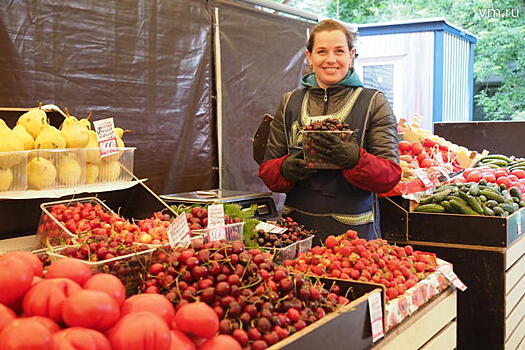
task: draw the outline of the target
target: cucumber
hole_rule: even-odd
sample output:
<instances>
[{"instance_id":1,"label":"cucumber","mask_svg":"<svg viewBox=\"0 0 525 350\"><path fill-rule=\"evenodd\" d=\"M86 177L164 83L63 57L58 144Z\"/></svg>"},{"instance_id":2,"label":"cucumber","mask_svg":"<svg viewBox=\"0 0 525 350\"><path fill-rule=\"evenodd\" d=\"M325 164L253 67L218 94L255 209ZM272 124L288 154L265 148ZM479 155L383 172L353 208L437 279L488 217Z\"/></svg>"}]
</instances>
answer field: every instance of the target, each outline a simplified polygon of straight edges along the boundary
<instances>
[{"instance_id":1,"label":"cucumber","mask_svg":"<svg viewBox=\"0 0 525 350\"><path fill-rule=\"evenodd\" d=\"M471 208L475 210L477 213L482 214L483 214L483 210L482 206L478 202L475 197L469 195L465 195L467 196L467 202Z\"/></svg>"},{"instance_id":2,"label":"cucumber","mask_svg":"<svg viewBox=\"0 0 525 350\"><path fill-rule=\"evenodd\" d=\"M487 206L483 206L483 210L485 215L490 216L494 216L496 215L494 211L490 208Z\"/></svg>"},{"instance_id":3,"label":"cucumber","mask_svg":"<svg viewBox=\"0 0 525 350\"><path fill-rule=\"evenodd\" d=\"M519 205L517 208L513 205L516 203L509 204L511 203L499 203L501 204L497 205L505 211L509 212L510 214L515 212L518 208L519 210Z\"/></svg>"},{"instance_id":4,"label":"cucumber","mask_svg":"<svg viewBox=\"0 0 525 350\"><path fill-rule=\"evenodd\" d=\"M511 187L509 191L512 196L519 199L520 202L522 199L522 197L520 191L515 187Z\"/></svg>"},{"instance_id":5,"label":"cucumber","mask_svg":"<svg viewBox=\"0 0 525 350\"><path fill-rule=\"evenodd\" d=\"M457 196L453 196L451 195L447 197L446 196L446 201L447 199L450 203L451 200L455 200L464 205L468 205L466 201L461 198Z\"/></svg>"},{"instance_id":6,"label":"cucumber","mask_svg":"<svg viewBox=\"0 0 525 350\"><path fill-rule=\"evenodd\" d=\"M445 198L446 197L452 193L451 189L446 189L446 190L439 192L438 193L434 195L433 201L436 203L443 201Z\"/></svg>"},{"instance_id":7,"label":"cucumber","mask_svg":"<svg viewBox=\"0 0 525 350\"><path fill-rule=\"evenodd\" d=\"M469 190L469 194L473 196L478 196L479 194L479 186L476 184L472 184L474 185L471 185Z\"/></svg>"},{"instance_id":8,"label":"cucumber","mask_svg":"<svg viewBox=\"0 0 525 350\"><path fill-rule=\"evenodd\" d=\"M435 196L433 195L428 195L430 196L423 197L420 201L419 203L420 205L429 204L433 202Z\"/></svg>"},{"instance_id":9,"label":"cucumber","mask_svg":"<svg viewBox=\"0 0 525 350\"><path fill-rule=\"evenodd\" d=\"M498 206L493 207L492 209L496 215L501 215L499 216L503 215L504 211L504 209Z\"/></svg>"},{"instance_id":10,"label":"cucumber","mask_svg":"<svg viewBox=\"0 0 525 350\"><path fill-rule=\"evenodd\" d=\"M500 192L501 191L507 190L507 186L504 184L503 184L499 185Z\"/></svg>"},{"instance_id":11,"label":"cucumber","mask_svg":"<svg viewBox=\"0 0 525 350\"><path fill-rule=\"evenodd\" d=\"M490 208L493 208L498 205L498 202L494 200L487 200L485 203L486 206Z\"/></svg>"},{"instance_id":12,"label":"cucumber","mask_svg":"<svg viewBox=\"0 0 525 350\"><path fill-rule=\"evenodd\" d=\"M480 159L480 162L483 163L493 160L502 160L508 162L506 163L511 163L512 161L513 160L504 155L498 154L494 154L492 155L488 155Z\"/></svg>"},{"instance_id":13,"label":"cucumber","mask_svg":"<svg viewBox=\"0 0 525 350\"><path fill-rule=\"evenodd\" d=\"M450 200L450 204L457 210L464 214L469 215L481 215L478 213L467 205L464 204L460 202L455 199L451 199L453 200Z\"/></svg>"},{"instance_id":14,"label":"cucumber","mask_svg":"<svg viewBox=\"0 0 525 350\"><path fill-rule=\"evenodd\" d=\"M482 179L477 183L482 186L487 186L487 181L485 179Z\"/></svg>"},{"instance_id":15,"label":"cucumber","mask_svg":"<svg viewBox=\"0 0 525 350\"><path fill-rule=\"evenodd\" d=\"M439 204L444 207L446 212L451 213L458 213L452 206L449 201L445 200L444 200Z\"/></svg>"},{"instance_id":16,"label":"cucumber","mask_svg":"<svg viewBox=\"0 0 525 350\"><path fill-rule=\"evenodd\" d=\"M478 198L482 201L480 202L486 202L487 200L487 198L483 195L481 195L476 198Z\"/></svg>"},{"instance_id":17,"label":"cucumber","mask_svg":"<svg viewBox=\"0 0 525 350\"><path fill-rule=\"evenodd\" d=\"M505 202L505 198L502 195L488 189L482 189L484 190L480 190L480 194L483 195L489 199L491 199L501 203Z\"/></svg>"},{"instance_id":18,"label":"cucumber","mask_svg":"<svg viewBox=\"0 0 525 350\"><path fill-rule=\"evenodd\" d=\"M422 204L424 205L420 205L414 209L417 212L436 213L443 213L445 212L445 208L442 206L438 204Z\"/></svg>"},{"instance_id":19,"label":"cucumber","mask_svg":"<svg viewBox=\"0 0 525 350\"><path fill-rule=\"evenodd\" d=\"M519 204L520 203L520 199L516 197L512 197L512 201L515 203Z\"/></svg>"},{"instance_id":20,"label":"cucumber","mask_svg":"<svg viewBox=\"0 0 525 350\"><path fill-rule=\"evenodd\" d=\"M501 192L502 196L506 199L504 200L511 200L512 197L509 191L505 189L504 188ZM503 183L502 186L504 186Z\"/></svg>"}]
</instances>

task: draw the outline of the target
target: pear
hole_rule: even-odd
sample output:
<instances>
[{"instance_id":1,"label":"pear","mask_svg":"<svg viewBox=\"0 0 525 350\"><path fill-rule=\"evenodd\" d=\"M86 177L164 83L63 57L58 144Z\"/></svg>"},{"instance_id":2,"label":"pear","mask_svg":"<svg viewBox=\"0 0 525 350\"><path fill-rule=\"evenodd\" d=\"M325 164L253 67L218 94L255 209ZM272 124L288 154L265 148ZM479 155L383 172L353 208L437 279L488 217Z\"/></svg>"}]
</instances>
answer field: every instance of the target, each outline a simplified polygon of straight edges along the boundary
<instances>
[{"instance_id":1,"label":"pear","mask_svg":"<svg viewBox=\"0 0 525 350\"><path fill-rule=\"evenodd\" d=\"M74 185L81 183L82 178L82 169L78 161L73 158L68 156L63 156L59 161L57 165L58 175L58 180L60 184L69 186Z\"/></svg>"},{"instance_id":2,"label":"pear","mask_svg":"<svg viewBox=\"0 0 525 350\"><path fill-rule=\"evenodd\" d=\"M90 163L87 163L86 168L86 184L91 184L95 182L98 179L100 170L98 165Z\"/></svg>"},{"instance_id":3,"label":"pear","mask_svg":"<svg viewBox=\"0 0 525 350\"><path fill-rule=\"evenodd\" d=\"M35 149L62 149L66 148L66 140L60 131L54 127L46 123L46 124L42 130L38 135L35 140Z\"/></svg>"},{"instance_id":4,"label":"pear","mask_svg":"<svg viewBox=\"0 0 525 350\"><path fill-rule=\"evenodd\" d=\"M85 119L80 119L79 122L80 125L88 130L91 130L91 124L89 120L84 118Z\"/></svg>"},{"instance_id":5,"label":"pear","mask_svg":"<svg viewBox=\"0 0 525 350\"><path fill-rule=\"evenodd\" d=\"M22 141L24 146L24 150L30 150L34 148L34 140L30 133L26 130L24 126L20 124L17 124L13 129L13 133Z\"/></svg>"},{"instance_id":6,"label":"pear","mask_svg":"<svg viewBox=\"0 0 525 350\"><path fill-rule=\"evenodd\" d=\"M100 181L104 182L108 182L115 181L120 177L121 170L120 163L117 161L113 161L111 162L104 162L100 164L99 173L99 175Z\"/></svg>"},{"instance_id":7,"label":"pear","mask_svg":"<svg viewBox=\"0 0 525 350\"><path fill-rule=\"evenodd\" d=\"M3 191L7 191L10 187L13 181L13 174L10 168L0 168L0 192Z\"/></svg>"},{"instance_id":8,"label":"pear","mask_svg":"<svg viewBox=\"0 0 525 350\"><path fill-rule=\"evenodd\" d=\"M17 125L22 125L33 138L36 138L43 128L47 122L47 117L46 112L39 108L32 108L27 112L21 115L17 121Z\"/></svg>"},{"instance_id":9,"label":"pear","mask_svg":"<svg viewBox=\"0 0 525 350\"><path fill-rule=\"evenodd\" d=\"M13 132L5 123L1 118L0 120L0 167L4 168L8 168L21 162L24 157L20 154L2 154L3 152L24 151L24 144Z\"/></svg>"},{"instance_id":10,"label":"pear","mask_svg":"<svg viewBox=\"0 0 525 350\"><path fill-rule=\"evenodd\" d=\"M68 116L64 121L61 127L61 132L65 139L68 148L83 148L89 143L88 130L82 126L76 118L72 116Z\"/></svg>"},{"instance_id":11,"label":"pear","mask_svg":"<svg viewBox=\"0 0 525 350\"><path fill-rule=\"evenodd\" d=\"M57 173L56 169L52 162L42 157L35 157L28 163L27 168L27 174L28 186L32 189L39 190L51 187L55 182L56 177Z\"/></svg>"},{"instance_id":12,"label":"pear","mask_svg":"<svg viewBox=\"0 0 525 350\"><path fill-rule=\"evenodd\" d=\"M98 163L101 161L98 141L97 140L97 136L95 131L89 130L87 131L89 140L87 145L86 146L87 150L86 151L86 162L91 163Z\"/></svg>"}]
</instances>

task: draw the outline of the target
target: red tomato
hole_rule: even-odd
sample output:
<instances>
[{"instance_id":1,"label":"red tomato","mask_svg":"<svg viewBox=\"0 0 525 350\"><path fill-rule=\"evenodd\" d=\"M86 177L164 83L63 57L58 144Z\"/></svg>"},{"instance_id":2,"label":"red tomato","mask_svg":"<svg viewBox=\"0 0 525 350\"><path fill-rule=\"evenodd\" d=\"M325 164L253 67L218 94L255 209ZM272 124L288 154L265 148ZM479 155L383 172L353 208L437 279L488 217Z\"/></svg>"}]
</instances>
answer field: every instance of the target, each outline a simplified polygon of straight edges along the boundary
<instances>
[{"instance_id":1,"label":"red tomato","mask_svg":"<svg viewBox=\"0 0 525 350\"><path fill-rule=\"evenodd\" d=\"M32 267L33 272L34 276L42 277L43 275L42 270L43 272L43 267L42 263L39 258L35 255L25 251L11 251L13 252L9 252L2 256L2 258L5 257L13 257L17 258L21 260L27 265Z\"/></svg>"},{"instance_id":2,"label":"red tomato","mask_svg":"<svg viewBox=\"0 0 525 350\"><path fill-rule=\"evenodd\" d=\"M111 347L107 338L101 333L95 330L79 327L72 327L59 331L53 335L53 345L52 350L111 350Z\"/></svg>"},{"instance_id":3,"label":"red tomato","mask_svg":"<svg viewBox=\"0 0 525 350\"><path fill-rule=\"evenodd\" d=\"M473 168L469 168L465 170L462 174L465 179L466 179L471 172L476 171L480 171L477 169Z\"/></svg>"},{"instance_id":4,"label":"red tomato","mask_svg":"<svg viewBox=\"0 0 525 350\"><path fill-rule=\"evenodd\" d=\"M508 175L509 180L511 180L513 182L520 180L519 179L516 175L510 174L512 175Z\"/></svg>"},{"instance_id":5,"label":"red tomato","mask_svg":"<svg viewBox=\"0 0 525 350\"><path fill-rule=\"evenodd\" d=\"M34 274L31 266L26 264L25 262L18 258L6 256L2 256L0 259L0 304L11 304L22 298L24 295L31 287Z\"/></svg>"},{"instance_id":6,"label":"red tomato","mask_svg":"<svg viewBox=\"0 0 525 350\"><path fill-rule=\"evenodd\" d=\"M65 258L54 261L49 267L45 278L68 278L83 286L86 281L92 276L92 272L89 266L82 262L81 260L72 258Z\"/></svg>"},{"instance_id":7,"label":"red tomato","mask_svg":"<svg viewBox=\"0 0 525 350\"><path fill-rule=\"evenodd\" d=\"M118 303L110 296L104 292L93 290L81 290L67 298L63 304L62 311L62 316L65 323L71 327L75 326L95 329L101 331L106 331L114 325L120 317L120 312Z\"/></svg>"},{"instance_id":8,"label":"red tomato","mask_svg":"<svg viewBox=\"0 0 525 350\"><path fill-rule=\"evenodd\" d=\"M505 170L501 169L497 169L494 173L494 174L497 179L499 178L507 175L507 172Z\"/></svg>"},{"instance_id":9,"label":"red tomato","mask_svg":"<svg viewBox=\"0 0 525 350\"><path fill-rule=\"evenodd\" d=\"M168 327L163 319L156 315L150 312L143 311L124 315L108 333L108 338L113 350L169 350L172 336Z\"/></svg>"},{"instance_id":10,"label":"red tomato","mask_svg":"<svg viewBox=\"0 0 525 350\"><path fill-rule=\"evenodd\" d=\"M486 180L487 182L491 182L492 183L496 182L496 178L495 178L494 174L488 172L484 172L483 174L482 172L482 178Z\"/></svg>"},{"instance_id":11,"label":"red tomato","mask_svg":"<svg viewBox=\"0 0 525 350\"><path fill-rule=\"evenodd\" d=\"M171 333L171 345L169 349L172 350L196 350L196 346L195 345L190 338L188 338L185 334L180 331L176 330L172 330Z\"/></svg>"},{"instance_id":12,"label":"red tomato","mask_svg":"<svg viewBox=\"0 0 525 350\"><path fill-rule=\"evenodd\" d=\"M205 338L209 338L213 336L217 333L219 325L219 320L217 315L213 309L204 302L196 302L184 305L179 309L175 315L175 319L178 329L186 333Z\"/></svg>"},{"instance_id":13,"label":"red tomato","mask_svg":"<svg viewBox=\"0 0 525 350\"><path fill-rule=\"evenodd\" d=\"M411 146L410 142L404 140L399 142L399 150L402 152L410 152L411 150Z\"/></svg>"},{"instance_id":14,"label":"red tomato","mask_svg":"<svg viewBox=\"0 0 525 350\"><path fill-rule=\"evenodd\" d=\"M141 311L148 311L153 313L165 320L167 325L171 325L175 315L175 311L172 303L165 297L159 294L138 294L140 295L135 295L125 300L121 308L122 315L128 314Z\"/></svg>"},{"instance_id":15,"label":"red tomato","mask_svg":"<svg viewBox=\"0 0 525 350\"><path fill-rule=\"evenodd\" d=\"M81 287L76 283L68 279L59 278L55 279L45 279L33 286L25 296L23 302L23 309L25 314L29 316L43 316L48 317L57 322L62 322L62 310L63 304L67 297L76 292L81 290Z\"/></svg>"},{"instance_id":16,"label":"red tomato","mask_svg":"<svg viewBox=\"0 0 525 350\"><path fill-rule=\"evenodd\" d=\"M84 289L95 290L101 291L107 294L116 300L120 307L124 301L126 296L126 292L125 287L119 278L115 276L110 274L106 274L105 273L93 275L84 285Z\"/></svg>"},{"instance_id":17,"label":"red tomato","mask_svg":"<svg viewBox=\"0 0 525 350\"><path fill-rule=\"evenodd\" d=\"M513 170L511 173L511 174L516 176L520 179L525 179L525 170L521 170L517 169L519 170Z\"/></svg>"},{"instance_id":18,"label":"red tomato","mask_svg":"<svg viewBox=\"0 0 525 350\"><path fill-rule=\"evenodd\" d=\"M507 186L508 189L511 186L512 182L508 177L504 176L500 176L500 177L496 179L496 183L499 185L503 184Z\"/></svg>"},{"instance_id":19,"label":"red tomato","mask_svg":"<svg viewBox=\"0 0 525 350\"><path fill-rule=\"evenodd\" d=\"M240 344L232 336L222 334L211 338L198 349L200 350L242 350Z\"/></svg>"},{"instance_id":20,"label":"red tomato","mask_svg":"<svg viewBox=\"0 0 525 350\"><path fill-rule=\"evenodd\" d=\"M423 151L416 156L418 157L416 157L419 163L420 163L424 162L422 161L428 158L428 156L426 152Z\"/></svg>"},{"instance_id":21,"label":"red tomato","mask_svg":"<svg viewBox=\"0 0 525 350\"><path fill-rule=\"evenodd\" d=\"M465 178L468 182L476 182L476 183L480 181L482 177L481 172L482 171L477 170L473 170L468 173Z\"/></svg>"},{"instance_id":22,"label":"red tomato","mask_svg":"<svg viewBox=\"0 0 525 350\"><path fill-rule=\"evenodd\" d=\"M3 328L13 320L16 318L16 314L11 309L6 306L2 304L0 304L0 332L1 332Z\"/></svg>"},{"instance_id":23,"label":"red tomato","mask_svg":"<svg viewBox=\"0 0 525 350\"><path fill-rule=\"evenodd\" d=\"M420 154L422 150L422 146L420 142L416 141L414 142L413 142L411 146L411 150L414 155Z\"/></svg>"},{"instance_id":24,"label":"red tomato","mask_svg":"<svg viewBox=\"0 0 525 350\"><path fill-rule=\"evenodd\" d=\"M0 334L0 342L2 350L52 350L52 334L60 329L53 321L39 317L29 317L27 318L17 318L4 328Z\"/></svg>"},{"instance_id":25,"label":"red tomato","mask_svg":"<svg viewBox=\"0 0 525 350\"><path fill-rule=\"evenodd\" d=\"M431 159L427 158L424 158L419 164L420 167L423 168L428 168L433 166L434 164L434 163Z\"/></svg>"}]
</instances>

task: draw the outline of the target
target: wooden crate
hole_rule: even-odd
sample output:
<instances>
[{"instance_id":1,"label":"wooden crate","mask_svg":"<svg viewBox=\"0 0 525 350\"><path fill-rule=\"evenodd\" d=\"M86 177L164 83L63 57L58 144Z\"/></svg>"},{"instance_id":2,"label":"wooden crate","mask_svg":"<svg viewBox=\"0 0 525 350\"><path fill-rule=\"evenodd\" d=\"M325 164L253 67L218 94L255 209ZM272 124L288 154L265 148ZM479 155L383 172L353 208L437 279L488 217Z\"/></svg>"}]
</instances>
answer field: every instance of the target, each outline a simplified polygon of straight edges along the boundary
<instances>
[{"instance_id":1,"label":"wooden crate","mask_svg":"<svg viewBox=\"0 0 525 350\"><path fill-rule=\"evenodd\" d=\"M457 350L470 349L510 350L525 348L525 290L525 239L521 237L506 248L442 243L438 242L423 242L419 241L397 242L401 244L410 244L416 249L432 252L454 265L454 270L461 280L467 285L468 289L458 294L457 328Z\"/></svg>"}]
</instances>

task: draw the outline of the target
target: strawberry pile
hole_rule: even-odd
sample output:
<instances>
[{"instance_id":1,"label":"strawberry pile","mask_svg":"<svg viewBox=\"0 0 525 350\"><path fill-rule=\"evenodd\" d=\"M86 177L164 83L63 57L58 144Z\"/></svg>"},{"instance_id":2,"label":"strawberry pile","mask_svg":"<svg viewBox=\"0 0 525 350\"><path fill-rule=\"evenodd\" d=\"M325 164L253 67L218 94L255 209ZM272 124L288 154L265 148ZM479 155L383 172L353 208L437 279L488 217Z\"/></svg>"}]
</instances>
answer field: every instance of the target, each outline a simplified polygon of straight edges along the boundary
<instances>
[{"instance_id":1,"label":"strawberry pile","mask_svg":"<svg viewBox=\"0 0 525 350\"><path fill-rule=\"evenodd\" d=\"M285 261L285 265L301 272L314 275L379 283L387 288L387 301L393 299L402 294L409 288L413 286L419 281L427 277L437 267L430 255L414 252L411 246L400 247L388 244L386 240L380 239L369 241L358 238L355 231L349 230L345 234L337 236L329 236L325 241L325 247L315 247L306 253L302 253L294 260Z\"/></svg>"}]
</instances>

